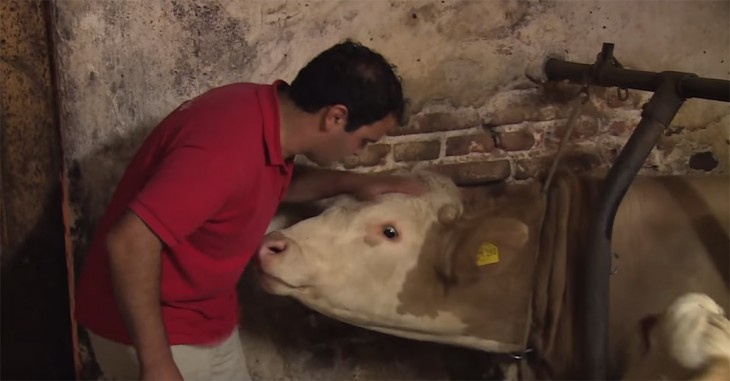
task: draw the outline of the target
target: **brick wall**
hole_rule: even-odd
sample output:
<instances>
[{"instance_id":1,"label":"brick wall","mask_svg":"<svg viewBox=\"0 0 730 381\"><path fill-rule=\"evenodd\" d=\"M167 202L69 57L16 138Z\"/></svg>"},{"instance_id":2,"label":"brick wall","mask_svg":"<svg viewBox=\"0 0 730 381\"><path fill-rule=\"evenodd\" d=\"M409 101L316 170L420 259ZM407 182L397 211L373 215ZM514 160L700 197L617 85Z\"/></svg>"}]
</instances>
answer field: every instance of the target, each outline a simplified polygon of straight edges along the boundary
<instances>
[{"instance_id":1,"label":"brick wall","mask_svg":"<svg viewBox=\"0 0 730 381\"><path fill-rule=\"evenodd\" d=\"M560 84L547 88L525 87L521 88L508 89L492 97L481 107L455 107L447 102L434 103L411 115L406 126L402 126L380 141L367 147L361 155L348 158L337 164L337 168L365 172L376 172L403 167L428 168L449 175L461 186L498 181L519 182L530 181L546 175L562 138L565 134L574 94L578 90L574 85ZM618 98L616 89L592 88L590 101L585 104L560 161L579 172L608 168L639 121L641 105L649 99L650 93L630 91L628 99L623 101ZM708 151L692 152L697 146L684 147L677 152L673 152L676 145L670 138L674 130L669 128L645 162L642 173L657 174L713 170L717 164L715 153ZM680 139L692 141L692 132L688 131Z\"/></svg>"}]
</instances>

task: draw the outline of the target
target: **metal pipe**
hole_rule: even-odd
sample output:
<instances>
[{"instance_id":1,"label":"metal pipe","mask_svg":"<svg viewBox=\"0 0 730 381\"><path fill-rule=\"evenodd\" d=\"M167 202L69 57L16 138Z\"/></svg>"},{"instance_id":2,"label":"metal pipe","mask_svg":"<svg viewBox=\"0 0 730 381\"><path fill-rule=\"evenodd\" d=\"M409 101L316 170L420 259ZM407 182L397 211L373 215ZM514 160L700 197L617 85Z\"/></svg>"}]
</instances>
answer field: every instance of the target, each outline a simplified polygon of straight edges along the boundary
<instances>
[{"instance_id":1,"label":"metal pipe","mask_svg":"<svg viewBox=\"0 0 730 381\"><path fill-rule=\"evenodd\" d=\"M608 87L615 87L648 91L654 91L659 84L662 73L626 69L609 65L603 65L597 72L590 84ZM677 92L686 99L697 98L730 102L730 81L710 78L701 78L693 74L682 73L688 75L678 84ZM546 61L544 69L549 80L569 80L573 82L580 83L594 71L594 65L569 62L551 58Z\"/></svg>"},{"instance_id":2,"label":"metal pipe","mask_svg":"<svg viewBox=\"0 0 730 381\"><path fill-rule=\"evenodd\" d=\"M601 380L608 378L607 369L609 298L609 277L611 266L611 239L615 214L627 190L663 131L670 123L685 100L677 91L678 85L688 78L686 74L667 72L659 76L659 85L651 99L645 106L642 113L642 119L622 150L608 174L596 209L591 220L587 246L582 256L581 267L583 271L578 273L579 292L577 301L579 310L586 312L585 319L581 323L579 338L585 359L581 363L585 365L584 374L588 379Z\"/></svg>"}]
</instances>

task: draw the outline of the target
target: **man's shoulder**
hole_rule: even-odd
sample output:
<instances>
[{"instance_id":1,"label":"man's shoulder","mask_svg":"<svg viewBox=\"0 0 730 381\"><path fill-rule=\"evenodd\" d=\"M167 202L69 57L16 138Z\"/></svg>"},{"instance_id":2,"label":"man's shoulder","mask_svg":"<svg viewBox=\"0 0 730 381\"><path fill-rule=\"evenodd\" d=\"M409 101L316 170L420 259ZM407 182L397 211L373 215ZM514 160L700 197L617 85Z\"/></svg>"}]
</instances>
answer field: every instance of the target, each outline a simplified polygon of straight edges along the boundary
<instances>
[{"instance_id":1,"label":"man's shoulder","mask_svg":"<svg viewBox=\"0 0 730 381\"><path fill-rule=\"evenodd\" d=\"M271 86L271 85L250 82L236 82L212 88L204 92L191 100L191 102L224 105L233 102L239 102L243 100L252 99L256 98L259 91L263 90Z\"/></svg>"},{"instance_id":2,"label":"man's shoulder","mask_svg":"<svg viewBox=\"0 0 730 381\"><path fill-rule=\"evenodd\" d=\"M236 82L212 88L181 104L176 111L184 111L188 117L201 116L207 119L212 117L219 116L227 119L236 116L246 119L251 118L258 119L259 114L272 107L272 102L276 102L275 97L276 92L275 88L276 84L266 84L250 82Z\"/></svg>"},{"instance_id":3,"label":"man's shoulder","mask_svg":"<svg viewBox=\"0 0 730 381\"><path fill-rule=\"evenodd\" d=\"M273 98L270 96L275 93L273 85L249 82L238 82L215 87L180 105L172 114L165 124L176 132L175 145L193 145L213 149L217 151L229 151L239 157L262 154L263 147L260 143L266 125L270 124Z\"/></svg>"}]
</instances>

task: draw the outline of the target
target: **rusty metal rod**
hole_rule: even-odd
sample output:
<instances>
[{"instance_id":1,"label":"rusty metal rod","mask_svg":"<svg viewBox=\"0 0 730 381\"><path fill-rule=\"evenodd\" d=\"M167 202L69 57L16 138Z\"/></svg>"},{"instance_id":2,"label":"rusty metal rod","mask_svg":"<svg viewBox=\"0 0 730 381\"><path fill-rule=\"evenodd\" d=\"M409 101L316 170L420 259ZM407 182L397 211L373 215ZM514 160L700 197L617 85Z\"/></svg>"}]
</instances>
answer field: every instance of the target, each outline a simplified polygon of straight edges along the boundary
<instances>
[{"instance_id":1,"label":"rusty metal rod","mask_svg":"<svg viewBox=\"0 0 730 381\"><path fill-rule=\"evenodd\" d=\"M591 84L607 87L615 87L648 91L653 91L658 87L662 73L626 69L607 65L599 70ZM677 84L677 92L686 99L695 98L730 102L730 81L710 78L700 78L693 74L685 73L690 75ZM569 80L576 83L581 83L586 75L591 72L592 65L570 62L552 58L546 61L544 70L549 80Z\"/></svg>"}]
</instances>

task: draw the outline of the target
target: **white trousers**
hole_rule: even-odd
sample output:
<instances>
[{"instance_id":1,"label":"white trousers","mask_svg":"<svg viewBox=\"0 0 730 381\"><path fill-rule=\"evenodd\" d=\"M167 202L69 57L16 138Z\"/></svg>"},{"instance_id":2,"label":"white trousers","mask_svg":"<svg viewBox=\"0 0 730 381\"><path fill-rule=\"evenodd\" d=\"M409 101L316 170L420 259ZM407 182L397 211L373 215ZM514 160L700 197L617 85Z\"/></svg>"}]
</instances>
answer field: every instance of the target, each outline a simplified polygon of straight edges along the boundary
<instances>
[{"instance_id":1,"label":"white trousers","mask_svg":"<svg viewBox=\"0 0 730 381\"><path fill-rule=\"evenodd\" d=\"M236 328L231 335L221 342L212 346L192 345L171 345L171 350L174 362L185 380L242 380L247 381L251 380L248 370L238 330ZM99 336L87 329L96 360L102 372L102 380L134 380L139 378L139 365L134 347L118 343Z\"/></svg>"}]
</instances>

